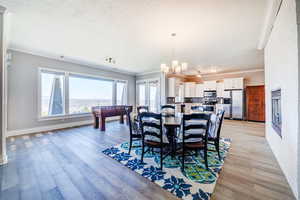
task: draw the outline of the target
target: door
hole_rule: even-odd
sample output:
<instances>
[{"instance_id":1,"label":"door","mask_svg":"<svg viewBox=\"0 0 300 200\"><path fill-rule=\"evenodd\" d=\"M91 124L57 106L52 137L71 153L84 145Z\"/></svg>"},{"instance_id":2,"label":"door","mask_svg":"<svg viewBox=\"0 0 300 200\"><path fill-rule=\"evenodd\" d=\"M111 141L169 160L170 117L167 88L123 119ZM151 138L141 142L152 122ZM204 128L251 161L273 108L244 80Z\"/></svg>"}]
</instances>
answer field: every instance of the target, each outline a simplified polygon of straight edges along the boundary
<instances>
[{"instance_id":1,"label":"door","mask_svg":"<svg viewBox=\"0 0 300 200\"><path fill-rule=\"evenodd\" d=\"M246 88L246 98L247 116L247 120L253 121L257 121L264 122L265 120L265 90L264 86L249 86L247 87Z\"/></svg>"},{"instance_id":2,"label":"door","mask_svg":"<svg viewBox=\"0 0 300 200\"><path fill-rule=\"evenodd\" d=\"M235 119L243 119L243 90L232 90L232 118Z\"/></svg>"}]
</instances>

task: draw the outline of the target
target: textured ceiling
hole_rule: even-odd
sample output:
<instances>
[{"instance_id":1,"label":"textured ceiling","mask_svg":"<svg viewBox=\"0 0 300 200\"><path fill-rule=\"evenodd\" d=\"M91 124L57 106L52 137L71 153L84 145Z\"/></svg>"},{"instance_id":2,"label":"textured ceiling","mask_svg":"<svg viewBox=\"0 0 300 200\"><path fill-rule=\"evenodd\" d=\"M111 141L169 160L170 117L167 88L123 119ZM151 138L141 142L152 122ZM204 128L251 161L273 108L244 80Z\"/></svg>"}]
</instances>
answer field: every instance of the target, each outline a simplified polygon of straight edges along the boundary
<instances>
[{"instance_id":1,"label":"textured ceiling","mask_svg":"<svg viewBox=\"0 0 300 200\"><path fill-rule=\"evenodd\" d=\"M169 62L173 59L188 62L191 67L201 66L202 71L207 69L211 66L217 66L218 71L238 70L263 67L263 52L256 49L258 43L264 19L266 0L189 0L183 1L165 0L27 0L0 0L0 5L7 7L11 17L11 23L10 48L37 53L37 54L58 56L63 55L68 58L83 62L106 66L105 57L113 57L117 63L110 66L118 69L138 73L159 70L160 63ZM173 31L177 33L176 42L170 36ZM172 59L172 50L175 46L175 55Z\"/></svg>"}]
</instances>

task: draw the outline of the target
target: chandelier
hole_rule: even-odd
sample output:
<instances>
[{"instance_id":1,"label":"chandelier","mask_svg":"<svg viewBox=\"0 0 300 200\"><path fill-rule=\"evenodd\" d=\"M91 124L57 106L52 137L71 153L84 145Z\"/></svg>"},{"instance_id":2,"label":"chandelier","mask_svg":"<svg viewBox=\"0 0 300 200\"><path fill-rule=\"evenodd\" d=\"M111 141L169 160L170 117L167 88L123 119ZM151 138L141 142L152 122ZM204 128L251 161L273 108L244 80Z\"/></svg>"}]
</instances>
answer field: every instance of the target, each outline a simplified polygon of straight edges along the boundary
<instances>
[{"instance_id":1,"label":"chandelier","mask_svg":"<svg viewBox=\"0 0 300 200\"><path fill-rule=\"evenodd\" d=\"M180 64L178 60L173 60L171 64L171 66L169 66L166 64L165 63L161 64L160 69L161 67L161 72L174 74L179 74L183 72L187 71L188 67L188 63L184 62L183 62ZM174 59L175 49L173 46L172 52L172 56ZM174 39L175 41L176 33L172 33L171 35Z\"/></svg>"},{"instance_id":2,"label":"chandelier","mask_svg":"<svg viewBox=\"0 0 300 200\"><path fill-rule=\"evenodd\" d=\"M187 71L188 67L188 64L184 62L180 64L179 63L177 60L173 60L171 65L170 67L165 64L161 64L161 71L165 73L170 73L174 74L181 73Z\"/></svg>"}]
</instances>

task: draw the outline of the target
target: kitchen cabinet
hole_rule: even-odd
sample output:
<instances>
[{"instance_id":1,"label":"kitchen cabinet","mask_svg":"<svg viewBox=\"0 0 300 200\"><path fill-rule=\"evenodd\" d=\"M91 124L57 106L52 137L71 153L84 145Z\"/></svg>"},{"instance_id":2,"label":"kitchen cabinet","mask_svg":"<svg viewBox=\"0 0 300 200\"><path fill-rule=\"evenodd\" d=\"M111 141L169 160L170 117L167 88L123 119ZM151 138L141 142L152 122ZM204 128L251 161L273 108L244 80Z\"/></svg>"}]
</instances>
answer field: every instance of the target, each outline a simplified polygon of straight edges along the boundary
<instances>
[{"instance_id":1,"label":"kitchen cabinet","mask_svg":"<svg viewBox=\"0 0 300 200\"><path fill-rule=\"evenodd\" d=\"M173 78L169 78L168 81L168 97L175 97L179 96L179 89L181 82L182 81L178 78L172 77Z\"/></svg>"},{"instance_id":2,"label":"kitchen cabinet","mask_svg":"<svg viewBox=\"0 0 300 200\"><path fill-rule=\"evenodd\" d=\"M195 98L196 97L203 97L204 88L204 84L196 84Z\"/></svg>"},{"instance_id":3,"label":"kitchen cabinet","mask_svg":"<svg viewBox=\"0 0 300 200\"><path fill-rule=\"evenodd\" d=\"M217 97L223 97L224 89L224 82L221 82L217 83Z\"/></svg>"},{"instance_id":4,"label":"kitchen cabinet","mask_svg":"<svg viewBox=\"0 0 300 200\"><path fill-rule=\"evenodd\" d=\"M195 97L196 95L196 84L193 82L185 82L184 85L185 90L184 91L184 96L187 97Z\"/></svg>"},{"instance_id":5,"label":"kitchen cabinet","mask_svg":"<svg viewBox=\"0 0 300 200\"><path fill-rule=\"evenodd\" d=\"M204 81L204 91L211 90L216 90L217 86L217 85L216 81Z\"/></svg>"},{"instance_id":6,"label":"kitchen cabinet","mask_svg":"<svg viewBox=\"0 0 300 200\"><path fill-rule=\"evenodd\" d=\"M244 79L242 78L233 78L229 79L224 79L224 88L225 90L228 89L226 90L231 89L244 89Z\"/></svg>"}]
</instances>

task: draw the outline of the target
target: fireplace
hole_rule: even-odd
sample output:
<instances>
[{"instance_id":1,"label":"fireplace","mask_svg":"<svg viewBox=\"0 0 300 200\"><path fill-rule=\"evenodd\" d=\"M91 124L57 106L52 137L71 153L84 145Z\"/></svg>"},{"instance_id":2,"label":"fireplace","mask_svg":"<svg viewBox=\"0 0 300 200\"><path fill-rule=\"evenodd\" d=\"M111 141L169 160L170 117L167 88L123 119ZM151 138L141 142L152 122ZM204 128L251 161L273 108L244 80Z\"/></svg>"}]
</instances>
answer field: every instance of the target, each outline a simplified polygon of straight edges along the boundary
<instances>
[{"instance_id":1,"label":"fireplace","mask_svg":"<svg viewBox=\"0 0 300 200\"><path fill-rule=\"evenodd\" d=\"M282 137L281 131L282 123L281 103L281 89L277 89L279 90L274 90L270 93L272 93L272 126L273 128L280 137Z\"/></svg>"}]
</instances>

